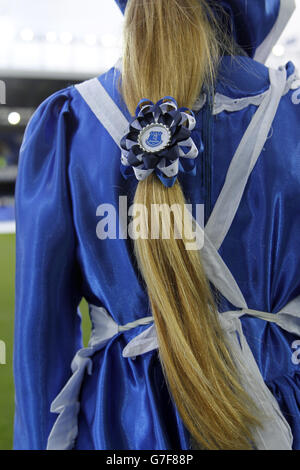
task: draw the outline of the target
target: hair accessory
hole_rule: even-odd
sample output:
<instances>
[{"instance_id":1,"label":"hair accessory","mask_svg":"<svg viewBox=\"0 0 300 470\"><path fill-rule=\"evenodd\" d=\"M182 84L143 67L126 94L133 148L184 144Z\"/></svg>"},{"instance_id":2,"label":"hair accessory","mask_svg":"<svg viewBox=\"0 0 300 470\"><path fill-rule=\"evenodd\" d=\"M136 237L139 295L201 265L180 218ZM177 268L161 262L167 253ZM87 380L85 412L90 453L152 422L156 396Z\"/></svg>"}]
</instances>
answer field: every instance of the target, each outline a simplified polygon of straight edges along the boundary
<instances>
[{"instance_id":1,"label":"hair accessory","mask_svg":"<svg viewBox=\"0 0 300 470\"><path fill-rule=\"evenodd\" d=\"M199 152L203 150L203 146L198 150L191 136L191 132L194 128L196 123L194 114L189 108L179 108L174 98L167 96L155 103L147 99L142 99L137 106L136 114L130 121L128 130L121 140L122 155L121 160L121 172L126 179L131 176L135 176L140 181L145 179L154 171L166 187L173 187L179 171L191 173L195 168L195 159Z\"/></svg>"}]
</instances>

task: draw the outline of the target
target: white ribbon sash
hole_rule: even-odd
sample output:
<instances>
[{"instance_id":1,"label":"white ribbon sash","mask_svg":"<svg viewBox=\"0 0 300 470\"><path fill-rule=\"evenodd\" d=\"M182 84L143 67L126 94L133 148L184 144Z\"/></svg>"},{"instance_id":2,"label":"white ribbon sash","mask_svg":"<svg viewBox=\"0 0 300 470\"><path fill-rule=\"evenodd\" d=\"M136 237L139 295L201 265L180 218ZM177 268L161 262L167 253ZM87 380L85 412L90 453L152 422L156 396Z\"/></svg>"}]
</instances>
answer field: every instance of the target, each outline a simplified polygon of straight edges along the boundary
<instances>
[{"instance_id":1,"label":"white ribbon sash","mask_svg":"<svg viewBox=\"0 0 300 470\"><path fill-rule=\"evenodd\" d=\"M133 338L125 347L122 353L123 357L133 359L137 356L158 349L158 342L153 317L145 317L123 326L118 325L103 307L90 305L90 315L93 327L91 337L87 348L83 348L77 352L71 364L72 376L51 405L51 412L59 414L49 436L47 450L68 450L73 449L78 431L78 415L80 407L79 396L85 373L92 374L92 356L98 351L104 348L111 339L122 332L143 325L153 323L141 333ZM265 384L243 332L240 317L245 314L276 323L287 331L300 335L300 323L299 314L292 313L295 307L300 307L300 296L287 305L285 309L276 314L247 309L225 312L220 314L221 325L227 337L233 359L238 368L242 384L266 415L262 429L257 429L255 433L255 443L258 450L291 450L293 439L290 428L279 408L278 403Z\"/></svg>"}]
</instances>

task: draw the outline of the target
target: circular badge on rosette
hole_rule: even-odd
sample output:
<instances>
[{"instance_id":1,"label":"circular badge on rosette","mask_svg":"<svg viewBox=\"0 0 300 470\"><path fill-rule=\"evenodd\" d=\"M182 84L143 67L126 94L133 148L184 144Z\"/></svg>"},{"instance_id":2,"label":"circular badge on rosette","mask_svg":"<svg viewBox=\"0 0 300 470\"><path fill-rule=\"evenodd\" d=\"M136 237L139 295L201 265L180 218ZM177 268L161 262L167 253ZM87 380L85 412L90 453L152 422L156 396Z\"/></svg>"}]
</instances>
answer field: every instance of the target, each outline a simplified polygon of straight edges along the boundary
<instances>
[{"instance_id":1,"label":"circular badge on rosette","mask_svg":"<svg viewBox=\"0 0 300 470\"><path fill-rule=\"evenodd\" d=\"M191 137L191 133L195 126L196 120L193 112L187 108L179 108L174 98L167 96L155 103L146 99L141 100L137 107L135 116L130 120L127 132L123 137L120 144L122 150L121 163L121 171L125 179L133 175L137 180L141 181L148 177L151 173L155 172L163 184L167 187L173 186L177 178L179 171L188 172L193 172L195 168L195 160L199 152L203 150L202 144L199 150Z\"/></svg>"}]
</instances>

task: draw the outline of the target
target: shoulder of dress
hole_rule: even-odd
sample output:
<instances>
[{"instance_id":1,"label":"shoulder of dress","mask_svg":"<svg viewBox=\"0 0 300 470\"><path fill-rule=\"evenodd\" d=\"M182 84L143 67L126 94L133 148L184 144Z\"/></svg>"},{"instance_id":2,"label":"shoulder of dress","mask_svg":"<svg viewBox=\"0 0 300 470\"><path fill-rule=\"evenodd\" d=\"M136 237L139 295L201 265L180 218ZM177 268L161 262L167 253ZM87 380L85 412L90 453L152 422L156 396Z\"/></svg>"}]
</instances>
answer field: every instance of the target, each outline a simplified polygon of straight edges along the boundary
<instances>
[{"instance_id":1,"label":"shoulder of dress","mask_svg":"<svg viewBox=\"0 0 300 470\"><path fill-rule=\"evenodd\" d=\"M56 91L47 97L40 103L35 112L41 113L44 111L51 109L58 111L58 112L62 110L63 103L66 103L65 108L68 108L74 92L74 85L69 85L69 86Z\"/></svg>"},{"instance_id":2,"label":"shoulder of dress","mask_svg":"<svg viewBox=\"0 0 300 470\"><path fill-rule=\"evenodd\" d=\"M62 112L63 113L68 112L70 108L70 103L72 99L73 86L71 85L53 93L44 99L37 107L31 116L25 130L25 135L30 128L37 126L39 122L46 120L56 120Z\"/></svg>"},{"instance_id":3,"label":"shoulder of dress","mask_svg":"<svg viewBox=\"0 0 300 470\"><path fill-rule=\"evenodd\" d=\"M64 114L69 113L70 109L70 103L72 99L72 93L73 86L71 85L53 93L44 99L37 107L31 116L26 126L20 149L20 153L23 153L25 149L29 146L33 139L39 138L46 142L46 136L53 136L59 124L60 120Z\"/></svg>"},{"instance_id":4,"label":"shoulder of dress","mask_svg":"<svg viewBox=\"0 0 300 470\"><path fill-rule=\"evenodd\" d=\"M251 59L239 58L232 59L232 62L227 58L220 71L218 78L214 100L213 114L218 114L224 111L229 112L236 112L247 108L252 105L259 106L270 91L270 72L272 69ZM286 70L286 83L282 95L285 96L290 90L294 90L300 87L300 82L294 65L291 61L279 68ZM206 101L205 97L201 96L197 101L193 109L197 111L203 107Z\"/></svg>"}]
</instances>

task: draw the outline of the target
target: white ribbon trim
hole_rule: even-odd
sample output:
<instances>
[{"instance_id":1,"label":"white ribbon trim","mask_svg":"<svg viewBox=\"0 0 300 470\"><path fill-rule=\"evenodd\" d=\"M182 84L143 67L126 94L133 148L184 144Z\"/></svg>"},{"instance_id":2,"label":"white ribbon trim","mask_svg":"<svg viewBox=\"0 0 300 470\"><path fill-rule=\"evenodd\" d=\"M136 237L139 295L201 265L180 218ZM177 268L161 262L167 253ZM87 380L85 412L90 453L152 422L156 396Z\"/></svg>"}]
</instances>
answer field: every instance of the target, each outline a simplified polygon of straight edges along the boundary
<instances>
[{"instance_id":1,"label":"white ribbon trim","mask_svg":"<svg viewBox=\"0 0 300 470\"><path fill-rule=\"evenodd\" d=\"M133 358L159 348L153 317L145 317L121 326L117 324L104 308L90 305L90 313L93 326L92 334L88 347L82 349L77 352L71 364L72 376L51 405L51 412L59 414L49 436L47 446L47 450L68 450L73 449L78 431L78 415L80 408L79 396L85 372L92 374L92 362L91 357L99 350L105 347L115 335L138 326L153 323L150 327L132 339L125 347L122 354L124 358ZM221 325L226 335L233 359L238 369L244 387L264 412L266 417L263 421L263 428L255 430L255 446L261 450L291 450L293 439L290 427L283 416L276 400L269 390L264 382L251 350L244 335L240 320L241 316L246 314L276 323L286 330L300 335L300 315L292 310L296 308L300 313L300 296L291 302L277 314L272 314L246 308L241 310L224 312L219 315Z\"/></svg>"},{"instance_id":2,"label":"white ribbon trim","mask_svg":"<svg viewBox=\"0 0 300 470\"><path fill-rule=\"evenodd\" d=\"M102 85L96 76L95 77L74 86L95 115L101 122L104 127L108 132L119 147L120 147L120 142L128 127L128 121Z\"/></svg>"},{"instance_id":3,"label":"white ribbon trim","mask_svg":"<svg viewBox=\"0 0 300 470\"><path fill-rule=\"evenodd\" d=\"M222 244L230 228L241 201L247 183L250 175L261 153L269 132L277 110L278 106L286 85L286 68L277 70L269 69L270 79L271 86L253 117L232 159L228 169L223 187L216 203L206 225L205 230L213 245L218 250Z\"/></svg>"},{"instance_id":4,"label":"white ribbon trim","mask_svg":"<svg viewBox=\"0 0 300 470\"><path fill-rule=\"evenodd\" d=\"M241 110L251 105L259 106L262 102L269 90L267 90L262 93L257 95L240 98L232 98L222 94L216 93L214 103L213 114L216 115L224 111L231 112L236 112Z\"/></svg>"},{"instance_id":5,"label":"white ribbon trim","mask_svg":"<svg viewBox=\"0 0 300 470\"><path fill-rule=\"evenodd\" d=\"M269 390L264 381L251 350L244 335L239 317L239 313L233 311L220 314L221 325L226 334L233 360L237 367L242 384L259 408L265 417L261 418L262 428L256 428L254 433L255 447L259 450L292 450L293 437L290 427L282 414L277 401Z\"/></svg>"},{"instance_id":6,"label":"white ribbon trim","mask_svg":"<svg viewBox=\"0 0 300 470\"><path fill-rule=\"evenodd\" d=\"M104 348L111 339L118 334L141 325L145 325L153 322L153 317L145 317L121 326L117 324L104 308L90 305L90 314L93 327L91 337L87 348L80 349L75 355L71 364L72 375L66 384L51 404L50 411L59 415L55 422L47 441L47 450L71 450L74 446L78 431L78 415L80 408L79 396L85 373L92 374L92 361L91 357L98 351ZM143 347L143 352L155 349L155 341L151 342L149 335L145 334L145 341ZM138 354L139 353L135 345L132 350ZM140 342L143 343L143 336Z\"/></svg>"}]
</instances>

